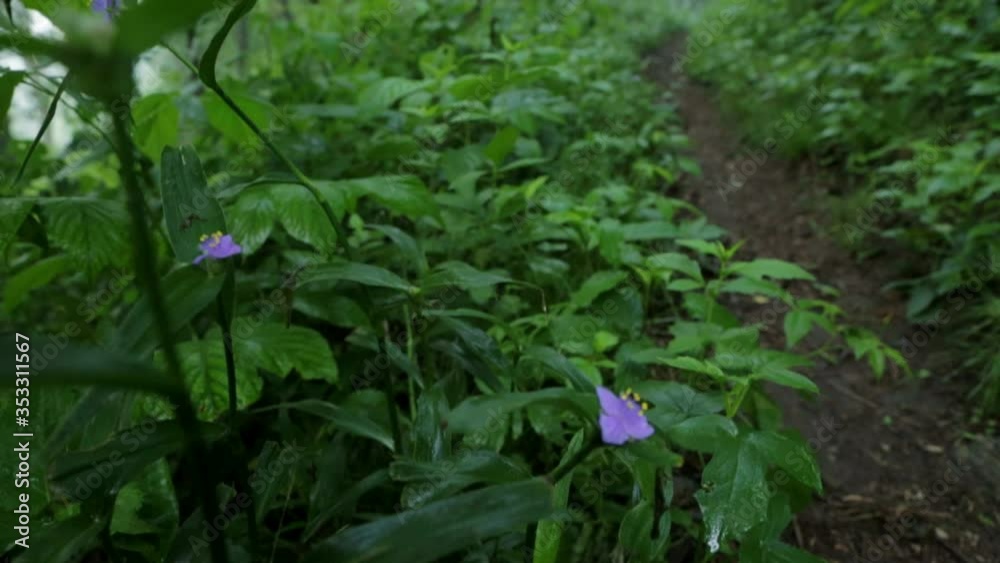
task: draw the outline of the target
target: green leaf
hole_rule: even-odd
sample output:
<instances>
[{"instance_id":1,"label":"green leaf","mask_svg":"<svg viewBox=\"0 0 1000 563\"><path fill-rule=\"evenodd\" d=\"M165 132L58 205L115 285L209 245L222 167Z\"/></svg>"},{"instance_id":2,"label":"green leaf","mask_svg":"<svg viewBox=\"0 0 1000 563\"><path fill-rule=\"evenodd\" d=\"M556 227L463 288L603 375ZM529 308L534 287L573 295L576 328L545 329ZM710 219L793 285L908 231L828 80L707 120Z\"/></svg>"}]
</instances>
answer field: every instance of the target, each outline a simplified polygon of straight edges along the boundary
<instances>
[{"instance_id":1,"label":"green leaf","mask_svg":"<svg viewBox=\"0 0 1000 563\"><path fill-rule=\"evenodd\" d=\"M497 420L504 418L519 410L535 404L551 404L578 413L584 420L597 421L598 411L596 394L586 393L563 388L547 388L535 391L502 393L490 395L479 395L468 398L453 409L447 418L449 429L459 433L470 433L495 426Z\"/></svg>"},{"instance_id":2,"label":"green leaf","mask_svg":"<svg viewBox=\"0 0 1000 563\"><path fill-rule=\"evenodd\" d=\"M514 148L519 135L518 129L512 126L507 126L496 133L484 151L485 156L491 160L495 166L499 166Z\"/></svg>"},{"instance_id":3,"label":"green leaf","mask_svg":"<svg viewBox=\"0 0 1000 563\"><path fill-rule=\"evenodd\" d=\"M768 277L775 279L790 280L806 280L815 281L814 276L796 264L780 260L760 258L749 262L734 262L729 267L730 272L757 279Z\"/></svg>"},{"instance_id":4,"label":"green leaf","mask_svg":"<svg viewBox=\"0 0 1000 563\"><path fill-rule=\"evenodd\" d=\"M753 379L762 379L788 387L795 389L818 394L819 390L815 383L805 376L784 368L769 366L765 366L751 376Z\"/></svg>"},{"instance_id":5,"label":"green leaf","mask_svg":"<svg viewBox=\"0 0 1000 563\"><path fill-rule=\"evenodd\" d=\"M747 440L758 449L764 458L784 470L795 479L821 493L822 489L821 473L818 464L807 443L798 436L782 434L770 431L760 431L750 434Z\"/></svg>"},{"instance_id":6,"label":"green leaf","mask_svg":"<svg viewBox=\"0 0 1000 563\"><path fill-rule=\"evenodd\" d=\"M467 368L473 376L483 379L495 389L500 389L499 379L509 377L511 372L511 363L503 353L496 341L484 331L456 318L443 317L438 321L449 329L459 338L459 345ZM489 378L484 377L487 372L494 377Z\"/></svg>"},{"instance_id":7,"label":"green leaf","mask_svg":"<svg viewBox=\"0 0 1000 563\"><path fill-rule=\"evenodd\" d=\"M303 534L303 541L307 541L319 531L327 521L347 511L366 493L384 485L390 480L387 469L383 468L368 475L354 484L347 490L342 492L338 491L335 501L314 516L310 518Z\"/></svg>"},{"instance_id":8,"label":"green leaf","mask_svg":"<svg viewBox=\"0 0 1000 563\"><path fill-rule=\"evenodd\" d=\"M699 282L703 281L700 265L694 260L687 256L679 253L665 253L652 256L646 259L646 266L655 270L664 270L678 271Z\"/></svg>"},{"instance_id":9,"label":"green leaf","mask_svg":"<svg viewBox=\"0 0 1000 563\"><path fill-rule=\"evenodd\" d=\"M678 245L694 250L700 254L713 256L721 258L724 252L724 248L720 242L713 242L697 239L684 239L676 241Z\"/></svg>"},{"instance_id":10,"label":"green leaf","mask_svg":"<svg viewBox=\"0 0 1000 563\"><path fill-rule=\"evenodd\" d=\"M296 292L293 306L294 310L309 316L329 323L335 326L350 328L361 327L371 327L371 323L366 313L357 302L346 297L335 295L331 296L325 293L318 293Z\"/></svg>"},{"instance_id":11,"label":"green leaf","mask_svg":"<svg viewBox=\"0 0 1000 563\"><path fill-rule=\"evenodd\" d=\"M214 92L208 91L201 98L209 123L230 142L239 146L244 146L248 143L257 143L257 137L251 128ZM253 122L259 126L270 123L273 116L276 112L275 108L267 102L258 98L238 92L227 91L227 94Z\"/></svg>"},{"instance_id":12,"label":"green leaf","mask_svg":"<svg viewBox=\"0 0 1000 563\"><path fill-rule=\"evenodd\" d=\"M106 524L104 519L83 513L39 528L29 540L30 548L24 551L16 560L20 563L76 563L82 554L86 553L97 543L99 535L105 528Z\"/></svg>"},{"instance_id":13,"label":"green leaf","mask_svg":"<svg viewBox=\"0 0 1000 563\"><path fill-rule=\"evenodd\" d=\"M632 242L657 240L666 239L672 239L678 237L678 229L674 224L664 221L648 221L637 223L628 223L623 226L623 232L625 240Z\"/></svg>"},{"instance_id":14,"label":"green leaf","mask_svg":"<svg viewBox=\"0 0 1000 563\"><path fill-rule=\"evenodd\" d=\"M682 370L708 375L714 378L719 379L725 377L724 372L717 366L707 361L687 356L679 356L672 358L663 358L658 361L661 363Z\"/></svg>"},{"instance_id":15,"label":"green leaf","mask_svg":"<svg viewBox=\"0 0 1000 563\"><path fill-rule=\"evenodd\" d=\"M257 469L251 477L249 481L254 489L254 516L258 522L262 521L274 503L279 491L288 488L286 484L302 457L298 450L304 449L290 445L283 447L278 443L273 441L266 441L257 460Z\"/></svg>"},{"instance_id":16,"label":"green leaf","mask_svg":"<svg viewBox=\"0 0 1000 563\"><path fill-rule=\"evenodd\" d=\"M143 500L142 492L134 484L129 483L116 495L112 517L109 527L111 533L130 534L142 534L156 531L141 519L138 513L141 508Z\"/></svg>"},{"instance_id":17,"label":"green leaf","mask_svg":"<svg viewBox=\"0 0 1000 563\"><path fill-rule=\"evenodd\" d=\"M588 307L600 295L614 288L629 276L626 272L608 270L594 273L588 279L584 281L576 292L574 292L570 299L571 303L578 308Z\"/></svg>"},{"instance_id":18,"label":"green leaf","mask_svg":"<svg viewBox=\"0 0 1000 563\"><path fill-rule=\"evenodd\" d=\"M361 90L357 97L357 104L369 112L387 109L398 100L423 88L428 82L398 77L388 77L377 80Z\"/></svg>"},{"instance_id":19,"label":"green leaf","mask_svg":"<svg viewBox=\"0 0 1000 563\"><path fill-rule=\"evenodd\" d=\"M370 419L361 416L357 413L332 403L316 399L308 399L303 401L284 403L256 410L262 412L273 410L294 409L321 418L331 423L334 427L352 434L377 441L391 450L394 449L392 436L379 425Z\"/></svg>"},{"instance_id":20,"label":"green leaf","mask_svg":"<svg viewBox=\"0 0 1000 563\"><path fill-rule=\"evenodd\" d=\"M169 465L165 459L160 459L145 469L140 477L124 486L116 498L110 528L112 533L135 534L144 534L151 533L160 535L163 547L176 530L179 521L178 504Z\"/></svg>"},{"instance_id":21,"label":"green leaf","mask_svg":"<svg viewBox=\"0 0 1000 563\"><path fill-rule=\"evenodd\" d=\"M789 293L774 282L766 280L746 277L740 277L733 279L729 279L723 282L719 288L720 293L735 293L747 295L763 295L778 299L789 300Z\"/></svg>"},{"instance_id":22,"label":"green leaf","mask_svg":"<svg viewBox=\"0 0 1000 563\"><path fill-rule=\"evenodd\" d=\"M652 549L651 537L653 526L654 515L653 504L648 500L642 500L628 511L623 518L618 532L618 543L623 549L629 561L647 561Z\"/></svg>"},{"instance_id":23,"label":"green leaf","mask_svg":"<svg viewBox=\"0 0 1000 563\"><path fill-rule=\"evenodd\" d=\"M123 266L129 263L132 255L129 237L129 228L127 216L121 204L114 201L80 197L64 198L41 198L40 203L46 218L47 236L58 247L66 251L80 267L95 272L107 266Z\"/></svg>"},{"instance_id":24,"label":"green leaf","mask_svg":"<svg viewBox=\"0 0 1000 563\"><path fill-rule=\"evenodd\" d=\"M216 66L219 53L232 27L255 6L257 0L242 0L233 6L222 26L214 35L208 47L203 54L199 66L199 76L208 86L219 86L216 77Z\"/></svg>"},{"instance_id":25,"label":"green leaf","mask_svg":"<svg viewBox=\"0 0 1000 563\"><path fill-rule=\"evenodd\" d=\"M69 346L33 375L32 386L50 386L91 385L111 388L140 390L173 398L181 396L182 389L177 383L152 365L115 352L108 352L102 349L89 349ZM14 378L0 379L0 385L13 386Z\"/></svg>"},{"instance_id":26,"label":"green leaf","mask_svg":"<svg viewBox=\"0 0 1000 563\"><path fill-rule=\"evenodd\" d=\"M708 414L690 418L666 429L668 435L673 442L683 448L694 451L714 453L724 446L727 442L738 434L737 428L731 419L715 414ZM656 423L655 417L650 419L652 423Z\"/></svg>"},{"instance_id":27,"label":"green leaf","mask_svg":"<svg viewBox=\"0 0 1000 563\"><path fill-rule=\"evenodd\" d=\"M729 310L705 294L704 293L683 293L683 302L685 310L694 318L715 324L724 328L735 328L741 326L740 320Z\"/></svg>"},{"instance_id":28,"label":"green leaf","mask_svg":"<svg viewBox=\"0 0 1000 563\"><path fill-rule=\"evenodd\" d=\"M522 360L531 360L538 361L565 381L578 390L594 392L595 388L594 382L589 378L574 364L561 354L552 348L541 346L532 346L525 351Z\"/></svg>"},{"instance_id":29,"label":"green leaf","mask_svg":"<svg viewBox=\"0 0 1000 563\"><path fill-rule=\"evenodd\" d=\"M506 483L531 478L530 467L489 450L476 450L464 449L458 455L441 459L435 462L414 462L405 460L392 463L390 467L390 475L394 480L412 484L405 487L402 497L403 507L408 509L453 496L469 486L477 483L496 484Z\"/></svg>"},{"instance_id":30,"label":"green leaf","mask_svg":"<svg viewBox=\"0 0 1000 563\"><path fill-rule=\"evenodd\" d=\"M161 161L161 194L163 202L163 213L169 239L177 260L186 264L192 263L201 253L199 246L202 236L218 232L227 233L226 223L220 204L207 192L207 183L200 160L192 147L187 146L179 148L168 147L163 150Z\"/></svg>"},{"instance_id":31,"label":"green leaf","mask_svg":"<svg viewBox=\"0 0 1000 563\"><path fill-rule=\"evenodd\" d=\"M646 462L656 468L663 468L669 471L674 468L683 466L684 458L671 450L664 441L657 436L645 440L637 441L632 441L626 444L623 449L637 458Z\"/></svg>"},{"instance_id":32,"label":"green leaf","mask_svg":"<svg viewBox=\"0 0 1000 563\"><path fill-rule=\"evenodd\" d=\"M813 324L813 313L796 309L787 313L784 319L784 330L786 337L786 347L790 349L810 332Z\"/></svg>"},{"instance_id":33,"label":"green leaf","mask_svg":"<svg viewBox=\"0 0 1000 563\"><path fill-rule=\"evenodd\" d=\"M214 420L228 411L228 382L226 370L225 345L220 331L216 326L203 339L184 342L177 346L181 367L191 398L199 417L205 420ZM237 407L243 409L255 403L260 397L263 384L249 358L236 353L236 387ZM162 354L157 352L156 359L161 366L163 362Z\"/></svg>"},{"instance_id":34,"label":"green leaf","mask_svg":"<svg viewBox=\"0 0 1000 563\"><path fill-rule=\"evenodd\" d=\"M15 88L20 84L26 73L22 71L11 71L4 69L2 74L0 74L0 124L6 123L6 117L9 110Z\"/></svg>"},{"instance_id":35,"label":"green leaf","mask_svg":"<svg viewBox=\"0 0 1000 563\"><path fill-rule=\"evenodd\" d=\"M234 321L235 344L239 355L244 356L255 365L272 372L283 378L294 369L299 373L302 378L308 380L317 379L335 383L338 378L337 365L328 344L321 334L306 327L273 323L256 324L252 318L240 318Z\"/></svg>"},{"instance_id":36,"label":"green leaf","mask_svg":"<svg viewBox=\"0 0 1000 563\"><path fill-rule=\"evenodd\" d=\"M193 318L212 304L221 290L225 276L211 276L199 268L192 266L186 266L170 272L161 282L164 302L168 316L170 330L176 331L188 325ZM148 296L143 295L133 306L119 326L114 339L116 349L129 352L143 357L149 354L160 342Z\"/></svg>"},{"instance_id":37,"label":"green leaf","mask_svg":"<svg viewBox=\"0 0 1000 563\"><path fill-rule=\"evenodd\" d=\"M537 525L532 563L557 563L560 546L566 524L559 518L541 520ZM573 468L557 483L553 492L553 505L555 509L562 510L566 508L573 475L575 468ZM584 430L580 430L575 434L561 460L560 465L566 462L582 448L586 434Z\"/></svg>"},{"instance_id":38,"label":"green leaf","mask_svg":"<svg viewBox=\"0 0 1000 563\"><path fill-rule=\"evenodd\" d=\"M330 252L335 246L337 238L336 232L324 212L320 204L304 186L292 184L269 186L265 188L256 188L255 191L266 189L276 211L276 215L285 231L294 238L310 245L322 252ZM267 220L262 218L257 224L262 226Z\"/></svg>"},{"instance_id":39,"label":"green leaf","mask_svg":"<svg viewBox=\"0 0 1000 563\"><path fill-rule=\"evenodd\" d=\"M148 419L142 424L119 432L109 440L94 449L68 452L58 455L50 461L48 473L49 483L56 491L70 499L82 500L115 494L127 483L138 477L150 464L182 448L185 442L185 433L180 424L173 420L154 421ZM224 427L206 424L201 427L202 435L211 442L223 436Z\"/></svg>"},{"instance_id":40,"label":"green leaf","mask_svg":"<svg viewBox=\"0 0 1000 563\"><path fill-rule=\"evenodd\" d=\"M203 541L202 534L206 529L211 529L215 525L207 521L200 507L194 510L183 522L171 542L164 560L179 563L211 563L211 555L205 550L205 545L198 542ZM220 506L224 506L234 500L235 490L227 486L218 486L217 495ZM244 514L237 514L235 520L230 522L228 526L238 526Z\"/></svg>"},{"instance_id":41,"label":"green leaf","mask_svg":"<svg viewBox=\"0 0 1000 563\"><path fill-rule=\"evenodd\" d=\"M508 275L480 270L464 262L454 261L447 261L439 264L433 270L425 279L422 285L424 290L453 285L469 291L487 288L500 284L514 282Z\"/></svg>"},{"instance_id":42,"label":"green leaf","mask_svg":"<svg viewBox=\"0 0 1000 563\"><path fill-rule=\"evenodd\" d=\"M424 563L436 560L480 541L508 532L520 531L524 527L549 515L551 511L552 487L540 480L531 480L517 483L492 486L426 505L421 508L382 518L369 523L350 528L321 543L305 557L304 563L325 563L331 561L343 563L396 563L400 561L411 563Z\"/></svg>"},{"instance_id":43,"label":"green leaf","mask_svg":"<svg viewBox=\"0 0 1000 563\"><path fill-rule=\"evenodd\" d=\"M908 319L915 319L930 306L937 297L937 293L934 287L929 285L919 285L912 291L907 303L906 313Z\"/></svg>"},{"instance_id":44,"label":"green leaf","mask_svg":"<svg viewBox=\"0 0 1000 563\"><path fill-rule=\"evenodd\" d=\"M154 46L169 34L192 26L201 16L214 8L216 4L210 0L146 0L140 4L132 6L125 10L118 19L116 27L115 49L126 55L137 55Z\"/></svg>"},{"instance_id":45,"label":"green leaf","mask_svg":"<svg viewBox=\"0 0 1000 563\"><path fill-rule=\"evenodd\" d=\"M390 239L399 251L400 255L410 261L416 272L422 275L428 270L429 266L426 256L422 248L422 244L409 234L398 228L390 225L373 224L369 224L368 227L383 234Z\"/></svg>"},{"instance_id":46,"label":"green leaf","mask_svg":"<svg viewBox=\"0 0 1000 563\"><path fill-rule=\"evenodd\" d=\"M593 345L594 350L599 353L603 353L618 345L619 339L617 335L606 331L599 331L594 334Z\"/></svg>"},{"instance_id":47,"label":"green leaf","mask_svg":"<svg viewBox=\"0 0 1000 563\"><path fill-rule=\"evenodd\" d=\"M451 434L445 422L449 406L445 392L445 381L443 380L419 395L416 405L417 409L413 417L411 433L412 446L409 453L415 462L429 462L439 460L451 455Z\"/></svg>"},{"instance_id":48,"label":"green leaf","mask_svg":"<svg viewBox=\"0 0 1000 563\"><path fill-rule=\"evenodd\" d=\"M381 287L399 290L405 292L415 292L417 289L406 281L395 274L381 267L365 264L345 261L340 263L318 265L304 271L301 278L300 285L322 281L349 281L372 287Z\"/></svg>"},{"instance_id":49,"label":"green leaf","mask_svg":"<svg viewBox=\"0 0 1000 563\"><path fill-rule=\"evenodd\" d=\"M233 205L228 208L228 215L231 225L231 233L234 239L243 249L243 253L249 255L257 251L270 236L278 216L277 209L266 188L259 187L243 191Z\"/></svg>"},{"instance_id":50,"label":"green leaf","mask_svg":"<svg viewBox=\"0 0 1000 563\"><path fill-rule=\"evenodd\" d=\"M663 429L667 429L693 417L717 413L723 410L724 402L718 394L699 393L687 385L668 381L643 381L635 384L634 389L647 401L652 403L654 407L647 413L651 423Z\"/></svg>"},{"instance_id":51,"label":"green leaf","mask_svg":"<svg viewBox=\"0 0 1000 563\"><path fill-rule=\"evenodd\" d=\"M705 536L710 552L718 552L723 542L739 538L748 530L766 518L770 496L765 478L766 462L757 449L745 439L731 439L725 442L705 467L702 477L702 488L695 496L702 511L706 528Z\"/></svg>"},{"instance_id":52,"label":"green leaf","mask_svg":"<svg viewBox=\"0 0 1000 563\"><path fill-rule=\"evenodd\" d=\"M152 159L159 159L164 150L168 146L177 144L179 136L180 111L174 102L175 94L155 93L139 98L132 106L132 114L135 125L135 142L143 152Z\"/></svg>"},{"instance_id":53,"label":"green leaf","mask_svg":"<svg viewBox=\"0 0 1000 563\"><path fill-rule=\"evenodd\" d=\"M52 280L73 268L73 262L68 255L57 255L35 262L8 279L4 291L4 307L9 314L24 301L32 291L49 284Z\"/></svg>"},{"instance_id":54,"label":"green leaf","mask_svg":"<svg viewBox=\"0 0 1000 563\"><path fill-rule=\"evenodd\" d=\"M438 206L431 193L419 177L410 175L398 175L394 176L380 176L352 181L350 185L358 196L369 196L390 210L410 218L415 218L425 216L436 216L440 213Z\"/></svg>"}]
</instances>

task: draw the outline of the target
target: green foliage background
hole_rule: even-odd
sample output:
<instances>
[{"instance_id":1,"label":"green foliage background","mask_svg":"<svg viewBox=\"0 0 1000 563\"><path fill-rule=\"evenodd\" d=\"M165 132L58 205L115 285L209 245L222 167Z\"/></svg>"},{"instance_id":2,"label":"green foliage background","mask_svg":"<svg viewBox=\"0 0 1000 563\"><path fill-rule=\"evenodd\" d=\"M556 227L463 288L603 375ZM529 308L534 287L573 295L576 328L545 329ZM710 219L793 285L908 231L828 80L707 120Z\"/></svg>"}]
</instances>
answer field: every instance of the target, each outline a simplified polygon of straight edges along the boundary
<instances>
[{"instance_id":1,"label":"green foliage background","mask_svg":"<svg viewBox=\"0 0 1000 563\"><path fill-rule=\"evenodd\" d=\"M793 155L809 154L845 169L856 181L842 191L848 193L838 230L843 240L859 249L902 247L914 259L906 278L896 285L909 295L908 313L911 320L932 325L953 336L950 344L966 359L962 367L982 374L976 392L986 410L1000 409L1000 358L992 344L1000 335L1000 308L997 293L1000 265L1000 183L998 121L1000 23L996 3L983 1L895 0L840 0L832 2L797 2L772 0L757 2L720 1L711 4L692 33L684 61L693 72L718 84L728 107L743 119L747 131L760 142L770 136L786 111L799 106L816 91L822 94L823 103L778 149Z\"/></svg>"},{"instance_id":2,"label":"green foliage background","mask_svg":"<svg viewBox=\"0 0 1000 563\"><path fill-rule=\"evenodd\" d=\"M75 111L82 125L64 153L11 140L0 155L8 190L1 202L5 323L32 337L31 426L38 444L31 481L32 548L22 551L8 526L0 534L4 548L22 561L525 561L539 563L665 560L818 561L780 540L792 514L823 488L813 451L797 434L782 428L780 411L761 386L767 381L813 395L818 388L799 371L824 351L791 351L813 329L846 343L878 372L903 358L868 332L840 325L838 307L823 300L796 300L784 285L819 283L801 267L774 259L742 260L696 207L661 193L685 174L698 174L670 102L640 78L640 52L666 32L669 7L640 1L241 2L226 8L195 0L127 2L111 23L86 9L30 1L66 33L58 41L24 34L21 7L0 35L0 48L64 63L69 78L50 78L43 67L1 75L0 103L15 84L33 88ZM651 405L652 439L615 448L598 445L596 385L639 391ZM728 293L763 297L784 311L788 350L763 349L757 326L744 326L721 304ZM225 261L191 266L199 236L217 231L231 233L245 252ZM159 79L136 92L135 64L156 66ZM4 395L0 410L7 421L15 408ZM697 492L674 486L699 482Z\"/></svg>"}]
</instances>

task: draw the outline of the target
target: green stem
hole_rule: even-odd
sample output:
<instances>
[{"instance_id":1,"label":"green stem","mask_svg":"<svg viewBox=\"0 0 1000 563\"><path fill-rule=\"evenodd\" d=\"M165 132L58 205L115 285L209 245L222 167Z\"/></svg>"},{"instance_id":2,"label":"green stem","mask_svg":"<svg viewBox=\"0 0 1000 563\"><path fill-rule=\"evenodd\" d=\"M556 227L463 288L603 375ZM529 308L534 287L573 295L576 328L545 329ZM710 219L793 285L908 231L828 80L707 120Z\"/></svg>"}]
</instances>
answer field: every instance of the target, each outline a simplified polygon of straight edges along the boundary
<instances>
[{"instance_id":1,"label":"green stem","mask_svg":"<svg viewBox=\"0 0 1000 563\"><path fill-rule=\"evenodd\" d=\"M228 424L230 433L234 433L236 429L237 403L237 385L234 353L232 345L228 342L224 342L223 345L226 367L228 394ZM231 325L228 321L228 317L221 293L216 299L217 309L217 321L224 335L229 335L231 331Z\"/></svg>"},{"instance_id":2,"label":"green stem","mask_svg":"<svg viewBox=\"0 0 1000 563\"><path fill-rule=\"evenodd\" d=\"M44 117L39 131L31 144L11 185L12 189L17 186L24 174L31 158L39 145L44 134L54 118L60 99L66 88L73 74L68 72L59 85Z\"/></svg>"},{"instance_id":3,"label":"green stem","mask_svg":"<svg viewBox=\"0 0 1000 563\"><path fill-rule=\"evenodd\" d=\"M108 110L111 115L117 140L115 144L120 162L120 175L127 194L127 205L131 220L135 267L140 284L148 295L168 374L184 389L183 375L169 322L155 262L155 250L147 221L145 203L136 175L132 140L128 129L126 113L108 103ZM194 408L187 393L183 392L175 396L177 418L184 431L188 456L192 467L210 466L207 448L202 436ZM203 470L192 471L206 521L212 522L219 513L211 479ZM228 563L228 557L224 540L220 538L209 545L214 563Z\"/></svg>"},{"instance_id":4,"label":"green stem","mask_svg":"<svg viewBox=\"0 0 1000 563\"><path fill-rule=\"evenodd\" d=\"M223 335L223 347L226 365L228 396L228 436L232 458L236 460L235 468L236 487L238 491L246 494L251 498L251 507L254 501L253 492L249 483L249 460L244 446L239 434L238 422L237 385L234 348L231 337L233 312L236 302L227 303L227 299L235 296L235 268L229 263L226 270L223 288L216 299L217 309L217 322ZM246 520L247 532L251 553L256 553L258 546L256 511L249 509Z\"/></svg>"},{"instance_id":5,"label":"green stem","mask_svg":"<svg viewBox=\"0 0 1000 563\"><path fill-rule=\"evenodd\" d=\"M395 451L402 454L403 446L401 428L399 422L399 418L394 398L395 392L392 371L387 369L383 382L386 399L388 414L393 436ZM380 347L379 353L384 353L388 359L389 349L384 343ZM384 327L383 332L387 341L388 339L389 329Z\"/></svg>"},{"instance_id":6,"label":"green stem","mask_svg":"<svg viewBox=\"0 0 1000 563\"><path fill-rule=\"evenodd\" d=\"M84 115L78 106L71 104L64 100L61 100L63 106L68 108L86 125L91 128L101 136L107 143L114 151L114 144L109 135L95 123L90 119ZM45 93L54 97L59 95L58 90L54 92L45 87L33 79L29 79L24 82L39 91ZM57 87L57 89L61 86L61 82Z\"/></svg>"},{"instance_id":7,"label":"green stem","mask_svg":"<svg viewBox=\"0 0 1000 563\"><path fill-rule=\"evenodd\" d=\"M413 327L409 305L407 303L404 307L405 326L407 337L407 356L409 360L413 361L415 355L414 351L415 341L414 343ZM411 421L416 415L416 398L414 377L408 375L408 386Z\"/></svg>"}]
</instances>

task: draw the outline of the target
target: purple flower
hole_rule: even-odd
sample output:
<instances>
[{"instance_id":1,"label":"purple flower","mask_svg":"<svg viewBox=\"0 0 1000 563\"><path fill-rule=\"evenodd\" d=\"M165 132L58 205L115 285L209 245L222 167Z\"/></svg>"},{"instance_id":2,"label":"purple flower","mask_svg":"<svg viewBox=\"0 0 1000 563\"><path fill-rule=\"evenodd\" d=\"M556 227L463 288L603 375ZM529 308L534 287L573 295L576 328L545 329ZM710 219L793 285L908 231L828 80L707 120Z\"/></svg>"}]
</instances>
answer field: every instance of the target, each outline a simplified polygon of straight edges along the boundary
<instances>
[{"instance_id":1,"label":"purple flower","mask_svg":"<svg viewBox=\"0 0 1000 563\"><path fill-rule=\"evenodd\" d=\"M648 408L648 404L641 401L640 397L630 389L618 396L605 387L597 387L597 392L602 412L599 418L603 441L607 444L621 445L630 440L640 440L648 438L653 434L654 430L647 420L644 413Z\"/></svg>"},{"instance_id":2,"label":"purple flower","mask_svg":"<svg viewBox=\"0 0 1000 563\"><path fill-rule=\"evenodd\" d=\"M109 21L112 19L112 15L117 12L118 4L118 0L92 0L91 3L92 11L99 13L103 13L105 15L105 19Z\"/></svg>"},{"instance_id":3,"label":"purple flower","mask_svg":"<svg viewBox=\"0 0 1000 563\"><path fill-rule=\"evenodd\" d=\"M242 253L242 247L234 242L231 235L225 235L221 232L217 232L210 235L203 235L199 246L203 253L194 260L193 264L198 264L206 258L210 258L216 260L220 260L238 254Z\"/></svg>"}]
</instances>

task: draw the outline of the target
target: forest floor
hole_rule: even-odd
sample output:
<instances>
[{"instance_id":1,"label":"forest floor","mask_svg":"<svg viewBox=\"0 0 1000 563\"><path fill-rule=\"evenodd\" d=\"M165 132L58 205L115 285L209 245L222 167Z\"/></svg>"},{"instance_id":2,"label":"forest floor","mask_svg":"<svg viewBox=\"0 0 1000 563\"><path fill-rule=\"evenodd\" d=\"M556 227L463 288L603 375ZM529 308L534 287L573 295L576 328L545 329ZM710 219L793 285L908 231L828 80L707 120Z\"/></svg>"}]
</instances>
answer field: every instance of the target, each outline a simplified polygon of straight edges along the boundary
<instances>
[{"instance_id":1,"label":"forest floor","mask_svg":"<svg viewBox=\"0 0 1000 563\"><path fill-rule=\"evenodd\" d=\"M797 517L787 540L835 562L942 563L1000 563L1000 484L996 479L1000 451L993 440L969 432L969 402L965 396L973 377L944 376L959 373L959 358L950 357L939 333L908 357L914 372L930 373L923 380L890 371L878 382L867 364L846 353L836 365L819 362L807 373L822 390L817 400L776 389L773 393L785 412L785 422L810 439L823 470L825 493ZM848 322L877 331L890 344L899 347L905 337L912 343L918 329L905 322L905 300L882 288L896 277L901 259L885 253L861 263L829 233L835 226L825 205L837 183L838 173L801 162L780 159L780 146L755 167L746 164L753 149L742 144L737 122L722 112L711 88L687 77L674 66L674 54L683 52L684 37L675 37L649 57L648 75L672 94L704 175L686 179L668 195L684 198L699 206L712 222L729 230L731 241L747 240L741 258L768 257L796 262L841 293L836 303L844 309ZM748 298L724 303L746 323L763 322L762 339L773 348L784 346L782 315L766 314L770 304L759 304ZM740 165L755 169L737 191L717 188ZM822 335L813 334L799 347L820 344Z\"/></svg>"}]
</instances>

